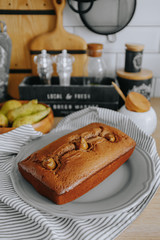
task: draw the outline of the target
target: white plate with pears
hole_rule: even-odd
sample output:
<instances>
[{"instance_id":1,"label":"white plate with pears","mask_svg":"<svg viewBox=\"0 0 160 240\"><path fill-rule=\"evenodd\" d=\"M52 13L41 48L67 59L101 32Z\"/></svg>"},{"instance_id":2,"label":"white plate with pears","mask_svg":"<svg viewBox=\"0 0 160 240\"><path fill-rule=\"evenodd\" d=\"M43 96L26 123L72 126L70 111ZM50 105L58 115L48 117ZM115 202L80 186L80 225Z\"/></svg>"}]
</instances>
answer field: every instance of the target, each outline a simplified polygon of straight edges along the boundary
<instances>
[{"instance_id":1,"label":"white plate with pears","mask_svg":"<svg viewBox=\"0 0 160 240\"><path fill-rule=\"evenodd\" d=\"M0 134L2 134L10 131L22 125L27 124L31 124L36 131L41 131L42 133L46 133L50 131L53 127L54 122L54 118L53 111L46 104L42 103L38 103L37 99L31 100L30 101L24 100L16 100L12 99L5 102L1 103L0 104ZM25 112L25 114L22 113Z\"/></svg>"}]
</instances>

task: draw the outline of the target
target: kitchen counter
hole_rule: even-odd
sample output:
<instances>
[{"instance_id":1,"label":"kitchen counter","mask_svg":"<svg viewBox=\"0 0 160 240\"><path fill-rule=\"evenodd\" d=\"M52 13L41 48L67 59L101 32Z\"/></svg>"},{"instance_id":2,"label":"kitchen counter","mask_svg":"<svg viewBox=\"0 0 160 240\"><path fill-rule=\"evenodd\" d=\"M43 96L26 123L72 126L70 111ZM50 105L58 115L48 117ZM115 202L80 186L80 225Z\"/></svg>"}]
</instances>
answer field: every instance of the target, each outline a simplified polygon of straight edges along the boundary
<instances>
[{"instance_id":1,"label":"kitchen counter","mask_svg":"<svg viewBox=\"0 0 160 240\"><path fill-rule=\"evenodd\" d=\"M153 198L137 219L118 237L117 236L116 240L126 240L124 239L131 240L160 240L160 186ZM155 131L152 135L156 142L157 150L157 151L160 157L160 98L154 98L152 99L151 100L151 104L155 111L156 111L157 117L157 127Z\"/></svg>"},{"instance_id":2,"label":"kitchen counter","mask_svg":"<svg viewBox=\"0 0 160 240\"><path fill-rule=\"evenodd\" d=\"M116 240L160 240L160 186L153 198L149 203L148 205L143 211L140 215L133 223L129 225L127 229L116 238ZM156 142L158 155L159 154L160 156L160 98L152 98L151 100L151 104L155 111L156 111L157 117L157 127L155 131L152 135ZM61 117L55 117L55 120L54 127L56 127L57 123L63 118Z\"/></svg>"}]
</instances>

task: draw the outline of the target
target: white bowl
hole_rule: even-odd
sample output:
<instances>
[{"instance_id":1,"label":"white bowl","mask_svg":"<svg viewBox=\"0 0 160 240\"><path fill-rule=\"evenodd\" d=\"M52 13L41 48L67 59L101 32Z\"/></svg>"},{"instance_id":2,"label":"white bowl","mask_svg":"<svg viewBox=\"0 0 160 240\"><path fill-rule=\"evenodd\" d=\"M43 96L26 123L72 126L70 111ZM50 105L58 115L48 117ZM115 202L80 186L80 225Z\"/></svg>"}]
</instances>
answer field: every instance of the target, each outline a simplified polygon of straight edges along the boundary
<instances>
[{"instance_id":1,"label":"white bowl","mask_svg":"<svg viewBox=\"0 0 160 240\"><path fill-rule=\"evenodd\" d=\"M150 135L155 131L157 124L157 116L155 110L151 107L150 106L150 110L146 112L134 112L129 110L123 105L119 110L119 112L124 114L128 116L134 122L142 129L148 134Z\"/></svg>"}]
</instances>

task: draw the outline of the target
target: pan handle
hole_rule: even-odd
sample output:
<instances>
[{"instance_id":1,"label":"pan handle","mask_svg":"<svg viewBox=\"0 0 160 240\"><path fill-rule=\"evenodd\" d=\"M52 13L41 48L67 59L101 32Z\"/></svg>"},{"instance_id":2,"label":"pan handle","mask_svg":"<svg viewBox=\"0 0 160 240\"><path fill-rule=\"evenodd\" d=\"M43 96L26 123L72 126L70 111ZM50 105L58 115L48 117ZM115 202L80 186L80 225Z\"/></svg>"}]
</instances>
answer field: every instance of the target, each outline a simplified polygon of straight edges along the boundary
<instances>
[{"instance_id":1,"label":"pan handle","mask_svg":"<svg viewBox=\"0 0 160 240\"><path fill-rule=\"evenodd\" d=\"M112 43L116 42L117 39L116 34L111 34L113 35L107 35L107 38L108 42Z\"/></svg>"},{"instance_id":2,"label":"pan handle","mask_svg":"<svg viewBox=\"0 0 160 240\"><path fill-rule=\"evenodd\" d=\"M83 14L88 12L88 10L89 12L92 7L95 0L82 0L85 2L90 2L90 4L88 8L86 8L86 10L81 11L79 7L81 0L74 0L75 1L79 2L78 3L78 10L73 6L72 2L73 0L67 0L68 4L73 11L77 13Z\"/></svg>"}]
</instances>

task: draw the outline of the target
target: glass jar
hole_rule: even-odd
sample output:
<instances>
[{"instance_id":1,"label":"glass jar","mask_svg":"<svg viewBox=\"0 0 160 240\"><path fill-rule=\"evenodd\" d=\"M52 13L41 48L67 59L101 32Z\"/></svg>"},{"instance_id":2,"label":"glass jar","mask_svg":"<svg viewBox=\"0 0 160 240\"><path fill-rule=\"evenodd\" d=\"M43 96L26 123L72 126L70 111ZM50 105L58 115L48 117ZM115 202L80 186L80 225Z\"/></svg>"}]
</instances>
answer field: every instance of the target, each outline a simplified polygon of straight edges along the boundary
<instances>
[{"instance_id":1,"label":"glass jar","mask_svg":"<svg viewBox=\"0 0 160 240\"><path fill-rule=\"evenodd\" d=\"M143 55L144 45L140 44L125 44L126 48L125 61L125 70L126 72L130 72L132 73L139 72L141 71L142 63L142 59Z\"/></svg>"},{"instance_id":2,"label":"glass jar","mask_svg":"<svg viewBox=\"0 0 160 240\"><path fill-rule=\"evenodd\" d=\"M40 78L42 84L52 85L51 84L51 79L53 72L53 65L52 67L53 62L53 58L50 54L49 55L45 49L43 49L40 54L34 57L34 61L37 65L37 71Z\"/></svg>"},{"instance_id":3,"label":"glass jar","mask_svg":"<svg viewBox=\"0 0 160 240\"><path fill-rule=\"evenodd\" d=\"M100 84L107 75L107 69L106 65L102 56L103 50L103 44L95 43L91 43L87 45L88 47L88 58L86 63L84 67L84 84L87 85L96 85Z\"/></svg>"},{"instance_id":4,"label":"glass jar","mask_svg":"<svg viewBox=\"0 0 160 240\"><path fill-rule=\"evenodd\" d=\"M11 56L12 43L10 38L7 32L7 26L4 21L0 21L0 101L5 101L5 100L7 96L7 90L8 82L9 72Z\"/></svg>"},{"instance_id":5,"label":"glass jar","mask_svg":"<svg viewBox=\"0 0 160 240\"><path fill-rule=\"evenodd\" d=\"M54 61L57 65L57 72L59 77L59 81L61 86L69 86L70 84L71 75L72 71L72 65L75 60L75 59L72 55L68 54L66 49L62 50L62 53L59 54L54 57Z\"/></svg>"}]
</instances>

